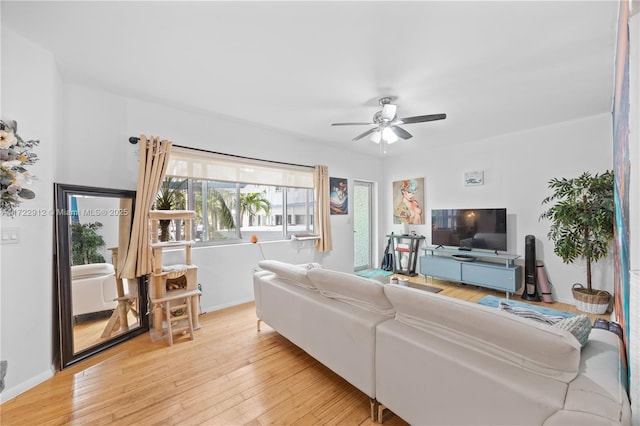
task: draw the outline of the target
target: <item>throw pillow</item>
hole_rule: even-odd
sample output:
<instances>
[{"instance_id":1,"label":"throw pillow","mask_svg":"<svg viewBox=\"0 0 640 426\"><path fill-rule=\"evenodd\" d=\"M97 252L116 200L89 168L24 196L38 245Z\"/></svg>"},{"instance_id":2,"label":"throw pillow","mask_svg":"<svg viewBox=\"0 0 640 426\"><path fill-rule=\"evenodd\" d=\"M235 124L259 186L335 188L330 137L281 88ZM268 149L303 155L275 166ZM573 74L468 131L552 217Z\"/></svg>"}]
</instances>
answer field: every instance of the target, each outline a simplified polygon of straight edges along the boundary
<instances>
[{"instance_id":1,"label":"throw pillow","mask_svg":"<svg viewBox=\"0 0 640 426\"><path fill-rule=\"evenodd\" d=\"M591 322L587 315L580 315L564 319L554 324L552 326L571 332L581 344L581 348L585 346L588 340L589 335L592 328Z\"/></svg>"},{"instance_id":2,"label":"throw pillow","mask_svg":"<svg viewBox=\"0 0 640 426\"><path fill-rule=\"evenodd\" d=\"M617 323L600 318L597 318L593 324L592 328L597 329L602 329L607 330L617 335L622 339L623 335L621 326Z\"/></svg>"}]
</instances>

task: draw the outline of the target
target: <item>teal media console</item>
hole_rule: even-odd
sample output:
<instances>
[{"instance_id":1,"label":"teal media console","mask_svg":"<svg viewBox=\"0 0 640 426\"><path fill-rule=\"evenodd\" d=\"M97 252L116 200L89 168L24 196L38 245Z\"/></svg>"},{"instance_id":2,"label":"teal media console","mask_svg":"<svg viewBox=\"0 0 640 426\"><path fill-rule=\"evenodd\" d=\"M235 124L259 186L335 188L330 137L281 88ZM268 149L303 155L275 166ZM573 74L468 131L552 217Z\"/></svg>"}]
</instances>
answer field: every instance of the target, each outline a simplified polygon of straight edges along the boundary
<instances>
[{"instance_id":1,"label":"teal media console","mask_svg":"<svg viewBox=\"0 0 640 426\"><path fill-rule=\"evenodd\" d=\"M501 254L494 252L474 250L468 251L459 250L455 248L429 246L422 248L424 255L420 257L420 274L431 277L450 281L480 286L506 292L507 296L519 290L522 284L522 267L515 264L515 260L521 256L508 254Z\"/></svg>"}]
</instances>

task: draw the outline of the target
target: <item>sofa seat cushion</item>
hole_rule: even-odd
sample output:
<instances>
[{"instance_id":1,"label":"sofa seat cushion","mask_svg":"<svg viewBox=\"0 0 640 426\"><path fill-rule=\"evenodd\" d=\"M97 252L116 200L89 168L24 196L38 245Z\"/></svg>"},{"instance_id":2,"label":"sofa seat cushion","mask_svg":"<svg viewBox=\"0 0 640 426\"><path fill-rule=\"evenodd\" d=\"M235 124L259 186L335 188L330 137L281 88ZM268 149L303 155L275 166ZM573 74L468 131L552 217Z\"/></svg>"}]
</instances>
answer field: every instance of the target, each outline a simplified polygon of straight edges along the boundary
<instances>
[{"instance_id":1,"label":"sofa seat cushion","mask_svg":"<svg viewBox=\"0 0 640 426\"><path fill-rule=\"evenodd\" d=\"M321 268L321 265L316 263L312 263L301 265L297 265L275 260L263 260L258 263L258 266L262 269L272 272L281 278L292 284L311 290L317 290L316 286L310 281L307 275L308 271L312 269Z\"/></svg>"},{"instance_id":2,"label":"sofa seat cushion","mask_svg":"<svg viewBox=\"0 0 640 426\"><path fill-rule=\"evenodd\" d=\"M578 373L580 357L580 344L570 332L503 312L497 309L393 284L384 285L385 293L397 311L396 318L399 321L440 337L466 346L472 350L485 353L522 368L566 383L572 380Z\"/></svg>"},{"instance_id":3,"label":"sofa seat cushion","mask_svg":"<svg viewBox=\"0 0 640 426\"><path fill-rule=\"evenodd\" d=\"M587 344L583 349L580 364L580 374L569 385L564 408L571 411L597 415L615 423L620 422L629 415L629 403L624 384L626 380L626 370L621 361L622 343L616 334L602 329L593 329Z\"/></svg>"},{"instance_id":4,"label":"sofa seat cushion","mask_svg":"<svg viewBox=\"0 0 640 426\"><path fill-rule=\"evenodd\" d=\"M358 276L357 275L323 269L313 269L308 272L308 276L311 281L318 289L323 296L338 300L372 312L392 317L395 312L393 307L385 295L383 284L375 280Z\"/></svg>"}]
</instances>

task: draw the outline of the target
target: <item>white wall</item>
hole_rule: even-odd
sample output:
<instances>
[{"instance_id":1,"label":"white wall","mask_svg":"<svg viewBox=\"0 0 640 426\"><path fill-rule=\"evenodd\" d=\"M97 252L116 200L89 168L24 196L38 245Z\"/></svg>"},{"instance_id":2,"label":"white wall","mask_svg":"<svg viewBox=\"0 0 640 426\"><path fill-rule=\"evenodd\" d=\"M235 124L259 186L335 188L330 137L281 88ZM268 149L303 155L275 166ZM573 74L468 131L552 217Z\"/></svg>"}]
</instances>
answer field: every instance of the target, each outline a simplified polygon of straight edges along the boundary
<instances>
[{"instance_id":1,"label":"white wall","mask_svg":"<svg viewBox=\"0 0 640 426\"><path fill-rule=\"evenodd\" d=\"M409 228L426 237L426 242L430 244L430 209L455 208L483 208L506 207L508 216L508 252L524 256L525 235L534 235L536 239L536 258L543 261L558 300L573 304L570 288L573 283L586 281L586 273L582 262L566 266L553 252L553 246L546 236L549 226L548 221L539 222L538 218L545 209L540 202L550 194L547 184L552 177L575 177L585 171L602 172L612 168L612 141L611 118L609 113L583 119L454 146L429 150L425 155L415 155L410 158L391 159L386 162L381 196L386 232L400 231L400 225L393 225L391 183L396 180L425 177L425 225L413 225ZM607 260L601 260L594 270L594 287L612 291L613 270ZM466 171L484 170L484 186L464 186L463 177Z\"/></svg>"},{"instance_id":2,"label":"white wall","mask_svg":"<svg viewBox=\"0 0 640 426\"><path fill-rule=\"evenodd\" d=\"M32 151L39 156L39 161L28 169L39 178L29 187L36 193L36 198L25 202L21 208L23 212L36 214L32 216L17 216L13 219L1 217L1 227L18 228L20 235L20 243L0 245L0 359L8 361L8 370L5 380L6 388L0 396L3 400L9 399L52 375L53 319L52 250L53 218L48 212L53 206L53 191L52 184L60 137L60 107L58 103L61 82L53 59L50 54L3 27L2 32L1 82L2 88L2 119L16 120L18 124L18 133L24 139L39 139L41 144Z\"/></svg>"},{"instance_id":3,"label":"white wall","mask_svg":"<svg viewBox=\"0 0 640 426\"><path fill-rule=\"evenodd\" d=\"M100 91L84 89L71 85L64 85L64 135L60 150L66 154L59 157L56 181L60 183L109 188L135 190L137 183L137 148L127 142L127 104L125 98Z\"/></svg>"}]
</instances>

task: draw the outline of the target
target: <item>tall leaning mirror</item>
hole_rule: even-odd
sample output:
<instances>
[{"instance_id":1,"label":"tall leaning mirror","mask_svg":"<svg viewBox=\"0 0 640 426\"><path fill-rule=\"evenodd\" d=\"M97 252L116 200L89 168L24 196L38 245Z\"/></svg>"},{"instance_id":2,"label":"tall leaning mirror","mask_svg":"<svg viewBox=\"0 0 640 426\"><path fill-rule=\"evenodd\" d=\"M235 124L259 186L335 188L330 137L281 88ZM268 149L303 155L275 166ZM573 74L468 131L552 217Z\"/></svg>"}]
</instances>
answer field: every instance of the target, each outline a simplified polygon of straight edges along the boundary
<instances>
[{"instance_id":1,"label":"tall leaning mirror","mask_svg":"<svg viewBox=\"0 0 640 426\"><path fill-rule=\"evenodd\" d=\"M87 187L74 185L55 184L57 293L60 367L62 369L88 357L147 331L148 327L146 288L139 279L122 279L118 277L119 263L123 263L130 236L135 203L135 191Z\"/></svg>"}]
</instances>

